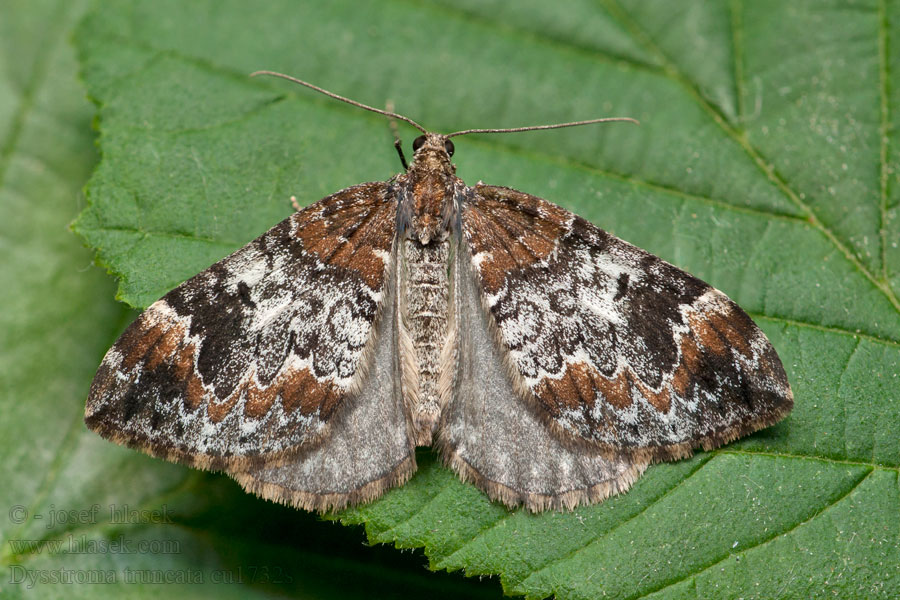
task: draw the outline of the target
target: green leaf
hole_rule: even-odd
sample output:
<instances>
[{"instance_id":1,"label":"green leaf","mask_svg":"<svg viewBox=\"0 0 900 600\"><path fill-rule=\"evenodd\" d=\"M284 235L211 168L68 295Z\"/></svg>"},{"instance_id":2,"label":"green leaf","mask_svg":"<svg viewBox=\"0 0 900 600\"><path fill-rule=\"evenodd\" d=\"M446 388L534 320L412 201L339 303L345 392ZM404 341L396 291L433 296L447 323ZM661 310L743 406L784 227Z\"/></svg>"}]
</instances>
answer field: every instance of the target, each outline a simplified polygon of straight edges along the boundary
<instances>
[{"instance_id":1,"label":"green leaf","mask_svg":"<svg viewBox=\"0 0 900 600\"><path fill-rule=\"evenodd\" d=\"M89 94L98 102L102 159L87 189L89 205L75 226L120 280L119 298L141 307L290 214L290 195L305 204L352 183L389 178L398 168L385 120L280 81L246 78L255 69L282 70L376 107L392 99L397 110L438 131L544 123L611 115L638 117L641 127L620 125L458 140L456 158L462 179L509 186L550 199L707 280L740 303L766 331L785 363L796 397L796 409L783 423L733 445L677 463L655 466L625 495L570 513L531 515L498 507L422 452L418 476L374 503L335 516L346 523L364 523L370 541L424 549L432 568L498 575L507 593L539 597L806 597L826 592L839 597L894 597L900 594L900 443L900 229L897 166L900 162L894 123L900 106L897 37L900 9L896 1L572 1L563 6L532 2L309 2L104 2L81 26L77 38Z\"/></svg>"}]
</instances>

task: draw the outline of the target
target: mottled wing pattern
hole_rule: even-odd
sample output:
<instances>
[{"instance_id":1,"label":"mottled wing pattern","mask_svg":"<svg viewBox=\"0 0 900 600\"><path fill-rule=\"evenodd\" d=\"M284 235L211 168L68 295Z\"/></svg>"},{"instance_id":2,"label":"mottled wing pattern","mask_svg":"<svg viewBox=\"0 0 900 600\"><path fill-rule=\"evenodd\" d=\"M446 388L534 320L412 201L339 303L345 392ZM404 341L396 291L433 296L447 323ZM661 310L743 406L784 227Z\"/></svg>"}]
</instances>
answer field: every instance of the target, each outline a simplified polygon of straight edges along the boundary
<instances>
[{"instance_id":1,"label":"mottled wing pattern","mask_svg":"<svg viewBox=\"0 0 900 600\"><path fill-rule=\"evenodd\" d=\"M91 386L86 409L86 423L103 436L165 458L207 468L241 469L276 462L298 447L321 439L345 398L358 389L374 344L373 325L382 307L390 269L396 209L388 183L368 183L345 189L296 213L239 250L179 286L151 306L132 323L106 355Z\"/></svg>"},{"instance_id":2,"label":"mottled wing pattern","mask_svg":"<svg viewBox=\"0 0 900 600\"><path fill-rule=\"evenodd\" d=\"M284 465L254 467L245 472L231 475L248 490L272 500L311 510L324 511L371 500L381 495L385 489L405 481L416 469L413 435L410 429L410 419L402 393L397 361L399 356L398 313L394 309L396 285L389 283L384 307L376 325L375 344L365 383L358 392L345 400L345 405L334 416L330 433L316 444L304 447Z\"/></svg>"},{"instance_id":3,"label":"mottled wing pattern","mask_svg":"<svg viewBox=\"0 0 900 600\"><path fill-rule=\"evenodd\" d=\"M542 199L506 188L480 185L473 188L462 209L462 229L481 288L482 302L493 318L508 355L509 370L520 393L532 397L556 432L641 459L667 459L689 455L694 447L712 448L774 423L791 411L793 400L784 369L770 343L743 310L715 288L652 255L621 240L569 212Z\"/></svg>"},{"instance_id":4,"label":"mottled wing pattern","mask_svg":"<svg viewBox=\"0 0 900 600\"><path fill-rule=\"evenodd\" d=\"M491 316L483 309L469 251L464 243L453 262L453 313L457 325L455 382L444 405L438 431L438 443L445 460L466 480L472 481L492 498L511 506L523 503L528 510L571 509L580 504L589 504L627 490L646 468L649 461L625 455L610 456L593 445L567 443L546 425L540 414L540 408L516 391L504 360L504 350L498 346Z\"/></svg>"}]
</instances>

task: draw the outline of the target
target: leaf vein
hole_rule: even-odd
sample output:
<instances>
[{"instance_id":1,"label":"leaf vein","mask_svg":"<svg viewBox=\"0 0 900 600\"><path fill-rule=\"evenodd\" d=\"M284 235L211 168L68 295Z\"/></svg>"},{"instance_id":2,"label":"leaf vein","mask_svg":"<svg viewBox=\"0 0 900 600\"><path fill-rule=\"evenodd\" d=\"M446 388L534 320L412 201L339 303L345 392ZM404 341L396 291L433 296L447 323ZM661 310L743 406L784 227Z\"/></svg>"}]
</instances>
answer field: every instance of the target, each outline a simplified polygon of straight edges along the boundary
<instances>
[{"instance_id":1,"label":"leaf vein","mask_svg":"<svg viewBox=\"0 0 900 600\"><path fill-rule=\"evenodd\" d=\"M755 207L743 206L720 199L678 189L669 185L648 180L617 172L599 168L593 165L572 159L542 153L538 151L524 149L500 142L484 142L473 138L469 143L480 144L486 147L497 149L507 153L538 160L565 168L584 171L595 176L603 177L647 189L655 192L662 193L706 204L714 207L769 219L776 219L790 222L796 224L809 225L809 221L805 218L790 214ZM495 140L501 139L495 136Z\"/></svg>"},{"instance_id":2,"label":"leaf vein","mask_svg":"<svg viewBox=\"0 0 900 600\"><path fill-rule=\"evenodd\" d=\"M743 64L743 32L740 14L742 8L742 4L741 0L732 0L729 6L731 17L731 27L732 47L734 70L734 80L736 103L737 121L742 123L746 116L745 98L746 88L744 79Z\"/></svg>"},{"instance_id":3,"label":"leaf vein","mask_svg":"<svg viewBox=\"0 0 900 600\"><path fill-rule=\"evenodd\" d=\"M663 73L660 66L638 60L627 55L604 51L577 42L570 38L563 38L552 35L544 28L533 30L517 25L512 25L507 21L486 18L478 14L447 2L439 4L430 3L426 6L431 10L440 12L457 20L489 28L495 33L498 29L509 35L550 46L559 51L569 52L619 67L624 66L633 70L659 74ZM406 4L415 5L418 10L424 8L422 3L414 0L403 0Z\"/></svg>"},{"instance_id":4,"label":"leaf vein","mask_svg":"<svg viewBox=\"0 0 900 600\"><path fill-rule=\"evenodd\" d=\"M787 452L765 451L761 451L729 448L716 450L717 453L750 456L765 456L772 457L814 461L832 464L836 464L862 467L875 468L900 472L900 465L890 465L882 463L843 459L839 459L823 456L807 455Z\"/></svg>"},{"instance_id":5,"label":"leaf vein","mask_svg":"<svg viewBox=\"0 0 900 600\"><path fill-rule=\"evenodd\" d=\"M601 0L611 13L617 16L640 44L644 45L646 49L660 58L666 66L665 73L684 87L688 94L712 119L726 135L739 145L762 173L790 200L806 215L810 224L821 231L826 237L890 302L896 310L900 313L900 302L889 285L874 275L828 225L823 222L811 205L802 200L800 196L788 183L785 177L780 174L770 161L766 160L760 150L753 146L746 137L729 124L721 111L704 98L697 86L647 35L634 20L630 18L615 0Z\"/></svg>"},{"instance_id":6,"label":"leaf vein","mask_svg":"<svg viewBox=\"0 0 900 600\"><path fill-rule=\"evenodd\" d=\"M224 239L218 239L190 234L171 231L152 230L134 226L123 225L109 226L103 226L93 228L92 231L99 232L116 232L140 234L143 238L152 237L159 237L179 239L190 241L196 241L233 248L239 247L247 243Z\"/></svg>"},{"instance_id":7,"label":"leaf vein","mask_svg":"<svg viewBox=\"0 0 900 600\"><path fill-rule=\"evenodd\" d=\"M880 113L880 154L879 158L880 176L880 233L882 276L886 285L890 286L890 281L887 256L887 217L888 207L890 172L888 161L890 138L890 85L888 51L889 53L889 18L887 13L886 0L879 0L878 7L879 26L878 32L879 77Z\"/></svg>"},{"instance_id":8,"label":"leaf vein","mask_svg":"<svg viewBox=\"0 0 900 600\"><path fill-rule=\"evenodd\" d=\"M387 541L398 542L399 538L395 533L397 529L409 523L440 498L441 498L450 487L456 483L456 480L447 478L438 491L424 504L406 518L392 525L378 534L375 541L379 543L384 543ZM427 544L422 544L423 547L427 547Z\"/></svg>"},{"instance_id":9,"label":"leaf vein","mask_svg":"<svg viewBox=\"0 0 900 600\"><path fill-rule=\"evenodd\" d=\"M879 337L875 335L834 327L801 321L779 316L767 315L760 313L748 313L754 320L758 319L762 319L798 327L813 329L824 332L850 336L854 338L859 338L866 339L872 342L896 348L900 348L900 342Z\"/></svg>"},{"instance_id":10,"label":"leaf vein","mask_svg":"<svg viewBox=\"0 0 900 600\"><path fill-rule=\"evenodd\" d=\"M698 459L698 463L694 469L681 479L677 483L649 502L639 511L627 519L616 524L613 528L609 529L586 541L584 544L561 556L554 558L531 573L525 581L561 562L568 561L573 557L578 555L599 539L609 535L625 526L642 515L648 510L656 505L682 486L702 469L718 453L707 453Z\"/></svg>"},{"instance_id":11,"label":"leaf vein","mask_svg":"<svg viewBox=\"0 0 900 600\"><path fill-rule=\"evenodd\" d=\"M466 549L469 545L474 543L511 517L518 513L513 512L496 521L489 526L484 528L474 537L465 544L455 550L436 565L439 568L453 568L447 564L459 553ZM646 506L627 520L617 524L613 529L617 528L621 525L637 516L641 513L645 511L698 470L716 454L710 452L709 455L699 460L699 464L686 476L656 496L650 499ZM604 532L600 532L590 539L585 541L583 545L589 544L613 530L611 529ZM547 561L535 566L539 569L541 569L547 566L549 561L556 560L549 557L545 557ZM464 568L469 575L473 573L469 565ZM474 574L487 574L479 571Z\"/></svg>"},{"instance_id":12,"label":"leaf vein","mask_svg":"<svg viewBox=\"0 0 900 600\"><path fill-rule=\"evenodd\" d=\"M743 555L752 550L763 547L773 541L788 535L797 529L819 517L851 495L871 475L874 470L870 470L862 475L860 479L845 492L833 501L828 503L808 518L799 522L789 529L783 531L744 549L738 554ZM721 558L702 567L695 571L677 579L663 584L653 589L643 592L638 596L630 597L635 600L646 597L659 591L667 589L689 579L696 581L696 577L720 564L735 554L727 552Z\"/></svg>"}]
</instances>

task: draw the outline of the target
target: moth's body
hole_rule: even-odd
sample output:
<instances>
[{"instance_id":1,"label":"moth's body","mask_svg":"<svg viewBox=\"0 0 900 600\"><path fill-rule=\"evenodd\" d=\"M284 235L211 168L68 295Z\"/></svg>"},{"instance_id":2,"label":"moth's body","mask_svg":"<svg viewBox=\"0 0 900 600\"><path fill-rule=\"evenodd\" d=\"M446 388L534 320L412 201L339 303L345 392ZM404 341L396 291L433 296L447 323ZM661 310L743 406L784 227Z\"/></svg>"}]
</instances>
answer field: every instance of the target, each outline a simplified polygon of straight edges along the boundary
<instances>
[{"instance_id":1,"label":"moth's body","mask_svg":"<svg viewBox=\"0 0 900 600\"><path fill-rule=\"evenodd\" d=\"M454 201L467 187L454 173L442 136L429 136L418 151L407 173L395 178L395 184L408 192L402 195L398 205L400 221L397 232L398 242L402 247L398 285L400 320L401 381L404 388L404 396L411 414L416 445L430 446L439 420L442 402L440 396L441 380L452 380L457 350L454 346L456 322L451 316L449 268L451 247L451 224L459 213Z\"/></svg>"},{"instance_id":2,"label":"moth's body","mask_svg":"<svg viewBox=\"0 0 900 600\"><path fill-rule=\"evenodd\" d=\"M416 140L414 159L406 172L388 181L361 184L336 193L300 211L152 304L126 331L104 359L92 385L86 411L87 424L106 437L168 459L227 472L248 489L267 498L322 511L372 499L415 472L415 446L434 445L448 465L495 499L534 510L570 508L625 491L651 461L684 458L696 447L712 448L778 421L792 408L792 396L782 365L765 336L733 301L703 282L545 200L506 188L480 184L471 187L455 176L448 136L429 133Z\"/></svg>"}]
</instances>

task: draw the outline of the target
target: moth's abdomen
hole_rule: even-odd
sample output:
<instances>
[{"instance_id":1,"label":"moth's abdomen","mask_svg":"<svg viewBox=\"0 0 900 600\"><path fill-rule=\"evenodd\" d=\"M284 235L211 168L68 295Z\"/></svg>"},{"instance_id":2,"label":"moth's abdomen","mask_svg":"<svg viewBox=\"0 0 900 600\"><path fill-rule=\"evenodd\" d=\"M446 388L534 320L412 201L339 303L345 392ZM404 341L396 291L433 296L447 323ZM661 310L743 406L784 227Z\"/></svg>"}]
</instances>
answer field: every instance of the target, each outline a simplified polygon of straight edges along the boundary
<instances>
[{"instance_id":1,"label":"moth's abdomen","mask_svg":"<svg viewBox=\"0 0 900 600\"><path fill-rule=\"evenodd\" d=\"M440 414L439 389L441 354L448 332L448 304L449 288L448 277L449 241L434 241L425 245L416 240L405 240L403 244L404 271L403 276L404 323L410 342L417 374L417 394L405 394L410 405L418 445L430 445L433 431Z\"/></svg>"}]
</instances>

